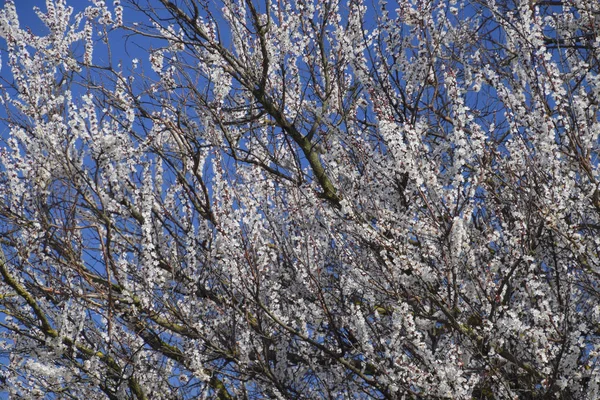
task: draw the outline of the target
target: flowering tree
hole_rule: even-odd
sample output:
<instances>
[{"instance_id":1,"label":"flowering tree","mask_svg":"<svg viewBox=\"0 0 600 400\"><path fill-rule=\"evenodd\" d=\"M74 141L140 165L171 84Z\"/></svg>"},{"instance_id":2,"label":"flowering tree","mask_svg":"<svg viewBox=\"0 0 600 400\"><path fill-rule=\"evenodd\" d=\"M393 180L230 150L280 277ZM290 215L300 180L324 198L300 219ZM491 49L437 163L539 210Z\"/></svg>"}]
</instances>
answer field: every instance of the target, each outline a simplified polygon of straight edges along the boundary
<instances>
[{"instance_id":1,"label":"flowering tree","mask_svg":"<svg viewBox=\"0 0 600 400\"><path fill-rule=\"evenodd\" d=\"M192 399L199 398L597 399L600 394L599 348L600 344L600 179L598 153L600 86L600 4L595 0L534 1L518 0L399 0L394 2L292 0L255 1L131 0L125 5L94 0L78 15L62 0L46 0L46 10L36 10L47 31L40 36L21 26L12 0L0 12L0 35L5 43L2 98L4 125L0 155L0 333L2 348L0 383L16 398ZM124 38L150 49L139 59L118 60Z\"/></svg>"}]
</instances>

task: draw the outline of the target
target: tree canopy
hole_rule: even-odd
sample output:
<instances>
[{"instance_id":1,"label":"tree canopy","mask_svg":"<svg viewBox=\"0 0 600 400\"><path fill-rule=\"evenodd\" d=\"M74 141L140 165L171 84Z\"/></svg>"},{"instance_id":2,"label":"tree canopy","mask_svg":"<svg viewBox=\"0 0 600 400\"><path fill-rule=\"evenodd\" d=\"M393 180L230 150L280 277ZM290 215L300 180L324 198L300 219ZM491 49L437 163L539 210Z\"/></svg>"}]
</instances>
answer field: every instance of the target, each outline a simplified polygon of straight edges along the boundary
<instances>
[{"instance_id":1,"label":"tree canopy","mask_svg":"<svg viewBox=\"0 0 600 400\"><path fill-rule=\"evenodd\" d=\"M44 9L34 9L44 29L24 27L14 0L7 0L0 12L1 83L0 180L0 388L15 398L82 399L522 399L597 399L600 395L600 171L599 167L600 103L600 3L596 0L537 1L533 0L191 0L47 0Z\"/></svg>"}]
</instances>

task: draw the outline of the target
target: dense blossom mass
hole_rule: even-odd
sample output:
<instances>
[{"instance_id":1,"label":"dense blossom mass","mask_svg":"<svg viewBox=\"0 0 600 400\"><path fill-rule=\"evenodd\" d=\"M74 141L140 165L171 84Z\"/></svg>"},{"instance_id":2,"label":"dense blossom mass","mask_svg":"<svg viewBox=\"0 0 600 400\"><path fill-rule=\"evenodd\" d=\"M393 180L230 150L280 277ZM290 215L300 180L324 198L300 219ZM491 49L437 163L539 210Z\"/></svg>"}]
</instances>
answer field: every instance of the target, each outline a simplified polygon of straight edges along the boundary
<instances>
[{"instance_id":1,"label":"dense blossom mass","mask_svg":"<svg viewBox=\"0 0 600 400\"><path fill-rule=\"evenodd\" d=\"M0 178L0 385L12 398L91 399L589 399L600 398L600 159L600 3L596 0L379 0L48 0L35 11L43 27L28 28L18 14L23 6L7 0L0 12L1 83Z\"/></svg>"}]
</instances>

